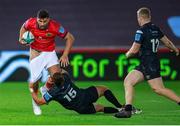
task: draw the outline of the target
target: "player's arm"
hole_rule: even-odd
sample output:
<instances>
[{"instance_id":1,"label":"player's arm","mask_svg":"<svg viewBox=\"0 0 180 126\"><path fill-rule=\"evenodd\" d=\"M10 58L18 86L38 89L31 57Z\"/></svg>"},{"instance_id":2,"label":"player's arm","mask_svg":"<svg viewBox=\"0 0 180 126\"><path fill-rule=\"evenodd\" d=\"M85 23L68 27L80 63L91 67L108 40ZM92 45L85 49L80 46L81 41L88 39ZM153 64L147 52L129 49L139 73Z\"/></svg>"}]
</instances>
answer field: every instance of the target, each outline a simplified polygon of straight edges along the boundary
<instances>
[{"instance_id":1,"label":"player's arm","mask_svg":"<svg viewBox=\"0 0 180 126\"><path fill-rule=\"evenodd\" d=\"M127 59L128 58L133 56L137 53L138 53L141 46L141 44L134 42L132 46L128 51L126 54Z\"/></svg>"},{"instance_id":2,"label":"player's arm","mask_svg":"<svg viewBox=\"0 0 180 126\"><path fill-rule=\"evenodd\" d=\"M160 40L162 41L160 42L163 42L166 47L170 49L170 50L175 52L178 57L179 54L179 49L175 47L175 45L171 42L173 41L171 41L167 38L168 37L164 35Z\"/></svg>"},{"instance_id":3,"label":"player's arm","mask_svg":"<svg viewBox=\"0 0 180 126\"><path fill-rule=\"evenodd\" d=\"M141 29L139 30L137 30L135 36L135 38L133 44L126 54L127 59L128 58L133 56L137 53L139 52L143 38L143 33Z\"/></svg>"},{"instance_id":4,"label":"player's arm","mask_svg":"<svg viewBox=\"0 0 180 126\"><path fill-rule=\"evenodd\" d=\"M19 36L19 40L20 44L25 45L26 45L28 44L24 41L23 41L22 37L25 32L27 31L24 26L24 24L23 24L20 29Z\"/></svg>"},{"instance_id":5,"label":"player's arm","mask_svg":"<svg viewBox=\"0 0 180 126\"><path fill-rule=\"evenodd\" d=\"M33 88L30 88L30 91L33 99L38 105L42 105L47 103L46 102L44 98L42 97L43 98L38 98L37 94L34 92Z\"/></svg>"},{"instance_id":6,"label":"player's arm","mask_svg":"<svg viewBox=\"0 0 180 126\"><path fill-rule=\"evenodd\" d=\"M69 62L68 55L71 49L75 39L74 38L74 37L69 31L64 38L66 42L66 44L63 54L60 58L61 66L63 66L64 67L69 65Z\"/></svg>"}]
</instances>

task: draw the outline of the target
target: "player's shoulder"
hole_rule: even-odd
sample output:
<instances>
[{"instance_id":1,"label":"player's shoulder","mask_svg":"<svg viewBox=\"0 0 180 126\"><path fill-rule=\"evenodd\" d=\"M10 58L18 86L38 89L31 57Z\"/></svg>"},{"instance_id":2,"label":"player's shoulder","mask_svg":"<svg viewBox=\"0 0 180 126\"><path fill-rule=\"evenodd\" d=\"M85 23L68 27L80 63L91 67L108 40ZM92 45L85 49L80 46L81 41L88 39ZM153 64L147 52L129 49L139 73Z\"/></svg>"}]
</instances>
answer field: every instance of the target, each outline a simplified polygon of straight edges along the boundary
<instances>
[{"instance_id":1,"label":"player's shoulder","mask_svg":"<svg viewBox=\"0 0 180 126\"><path fill-rule=\"evenodd\" d=\"M30 17L31 18L27 19L27 22L30 23L36 23L36 18Z\"/></svg>"},{"instance_id":2,"label":"player's shoulder","mask_svg":"<svg viewBox=\"0 0 180 126\"><path fill-rule=\"evenodd\" d=\"M25 23L25 24L29 26L36 25L36 18L34 18L30 17L32 18L27 19Z\"/></svg>"},{"instance_id":3,"label":"player's shoulder","mask_svg":"<svg viewBox=\"0 0 180 126\"><path fill-rule=\"evenodd\" d=\"M50 19L50 24L54 26L59 27L60 26L60 22L56 21L57 20Z\"/></svg>"},{"instance_id":4,"label":"player's shoulder","mask_svg":"<svg viewBox=\"0 0 180 126\"><path fill-rule=\"evenodd\" d=\"M151 26L152 27L155 29L160 29L159 26L155 25L157 24L152 23Z\"/></svg>"},{"instance_id":5,"label":"player's shoulder","mask_svg":"<svg viewBox=\"0 0 180 126\"><path fill-rule=\"evenodd\" d=\"M49 25L50 29L56 32L58 32L58 31L60 27L60 23L52 19L50 19Z\"/></svg>"},{"instance_id":6,"label":"player's shoulder","mask_svg":"<svg viewBox=\"0 0 180 126\"><path fill-rule=\"evenodd\" d=\"M148 32L150 30L159 30L159 27L153 23L152 22L148 22L150 23L145 24L138 29L137 32L142 34Z\"/></svg>"},{"instance_id":7,"label":"player's shoulder","mask_svg":"<svg viewBox=\"0 0 180 126\"><path fill-rule=\"evenodd\" d=\"M140 28L136 30L136 34L143 34L143 28Z\"/></svg>"}]
</instances>

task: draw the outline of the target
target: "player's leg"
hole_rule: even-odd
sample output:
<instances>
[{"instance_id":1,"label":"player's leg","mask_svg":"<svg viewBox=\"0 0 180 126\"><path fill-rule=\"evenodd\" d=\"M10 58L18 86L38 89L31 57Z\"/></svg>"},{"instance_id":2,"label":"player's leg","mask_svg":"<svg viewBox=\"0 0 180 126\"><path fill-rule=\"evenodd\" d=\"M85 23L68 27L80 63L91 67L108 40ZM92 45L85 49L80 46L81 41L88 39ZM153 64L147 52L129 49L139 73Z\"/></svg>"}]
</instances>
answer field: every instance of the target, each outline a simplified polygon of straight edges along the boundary
<instances>
[{"instance_id":1,"label":"player's leg","mask_svg":"<svg viewBox=\"0 0 180 126\"><path fill-rule=\"evenodd\" d=\"M40 81L37 81L33 83L30 82L29 84L29 88L33 88L34 92L38 95L39 82Z\"/></svg>"},{"instance_id":2,"label":"player's leg","mask_svg":"<svg viewBox=\"0 0 180 126\"><path fill-rule=\"evenodd\" d=\"M144 80L144 75L142 74L143 73L137 70L134 70L130 72L126 77L124 81L125 95L126 104L130 104L130 106L133 102L134 90L134 86L140 82Z\"/></svg>"},{"instance_id":3,"label":"player's leg","mask_svg":"<svg viewBox=\"0 0 180 126\"><path fill-rule=\"evenodd\" d=\"M49 76L47 80L48 81L46 81L44 86L40 87L40 92L43 97L45 93L51 88L52 88L52 87L54 83L52 80L53 79Z\"/></svg>"},{"instance_id":4,"label":"player's leg","mask_svg":"<svg viewBox=\"0 0 180 126\"><path fill-rule=\"evenodd\" d=\"M97 112L112 113L117 113L118 111L118 109L113 107L105 107L102 105L98 104L94 104L90 103L92 104L85 104L82 106L84 107L74 110L80 114L95 114Z\"/></svg>"},{"instance_id":5,"label":"player's leg","mask_svg":"<svg viewBox=\"0 0 180 126\"><path fill-rule=\"evenodd\" d=\"M32 101L33 111L35 115L41 115L42 113L41 109L40 108L35 102L32 98ZM33 88L33 89L37 96L38 94L39 81L37 81L33 83L32 82L29 84L29 88Z\"/></svg>"},{"instance_id":6,"label":"player's leg","mask_svg":"<svg viewBox=\"0 0 180 126\"><path fill-rule=\"evenodd\" d=\"M50 52L46 54L48 58L47 61L46 68L48 71L49 72L49 76L45 84L45 85L40 88L40 91L42 95L42 97L44 93L51 88L53 83L51 77L54 73L61 72L62 70L60 67L57 56L55 52L55 51L51 52Z\"/></svg>"},{"instance_id":7,"label":"player's leg","mask_svg":"<svg viewBox=\"0 0 180 126\"><path fill-rule=\"evenodd\" d=\"M44 86L40 87L40 90L42 97L46 91L47 93L47 89L48 90L53 86L53 82L51 78L52 77L54 73L61 72L61 68L60 68L59 64L57 64L50 66L49 64L48 69L48 71L50 75L49 76Z\"/></svg>"},{"instance_id":8,"label":"player's leg","mask_svg":"<svg viewBox=\"0 0 180 126\"><path fill-rule=\"evenodd\" d=\"M46 57L43 56L43 51L41 54L31 60L30 63L31 79L29 85L29 87L32 87L36 93L37 95L38 93L39 80L42 75L42 72L45 66L46 66L46 62L42 59ZM42 112L41 111L40 107L36 104L34 100L32 100L33 110L35 115L41 115Z\"/></svg>"},{"instance_id":9,"label":"player's leg","mask_svg":"<svg viewBox=\"0 0 180 126\"><path fill-rule=\"evenodd\" d=\"M46 68L48 71L51 77L54 73L58 72L61 72L62 70L60 67L58 60L58 58L55 51L54 51L52 52L51 52L47 54L49 58L48 61Z\"/></svg>"},{"instance_id":10,"label":"player's leg","mask_svg":"<svg viewBox=\"0 0 180 126\"><path fill-rule=\"evenodd\" d=\"M97 113L98 112L111 113L117 113L118 111L118 109L113 107L105 107L102 105L98 104L94 104L94 107Z\"/></svg>"},{"instance_id":11,"label":"player's leg","mask_svg":"<svg viewBox=\"0 0 180 126\"><path fill-rule=\"evenodd\" d=\"M103 112L105 111L107 113L113 113L118 111L118 109L111 107L106 107L105 109L105 107L101 105L96 105L92 103L95 103L98 99L98 98L104 95L103 91L104 92L108 90L105 86L92 86L90 87L89 87L85 89L84 90L84 95L85 99L82 101L86 107L82 107L85 109L79 111L79 113L84 114L90 114L98 112ZM117 104L119 104L118 102Z\"/></svg>"},{"instance_id":12,"label":"player's leg","mask_svg":"<svg viewBox=\"0 0 180 126\"><path fill-rule=\"evenodd\" d=\"M47 93L47 89L48 91L53 85L54 84L51 77L54 73L59 72L63 71L62 70L59 65L58 62L54 61L56 62L50 62L48 65L48 71L50 75L49 75L47 80L44 86L40 87L40 91L42 95L43 96L46 91Z\"/></svg>"},{"instance_id":13,"label":"player's leg","mask_svg":"<svg viewBox=\"0 0 180 126\"><path fill-rule=\"evenodd\" d=\"M159 77L154 79L148 80L149 85L150 85L154 92L160 95L164 96L173 101L179 104L180 104L180 97L176 95L173 91L167 88L165 88L161 77Z\"/></svg>"},{"instance_id":14,"label":"player's leg","mask_svg":"<svg viewBox=\"0 0 180 126\"><path fill-rule=\"evenodd\" d=\"M107 90L109 89L104 86L90 86L92 87L87 87L89 88L85 89L84 96L85 94L84 98L85 97L84 101L82 101L84 104L84 106L87 106L82 110L78 112L82 114L85 114L83 113L88 114L86 113L90 114L91 112L91 114L95 112L99 112L112 113L118 112L118 109L113 107L105 107L101 105L96 105L92 104L95 103L98 99L99 97L103 96L106 91L110 92ZM107 94L111 96L107 96L109 100L109 98L115 99L112 101L115 102L113 101L117 102L113 104L117 104L118 108L120 105L118 104L120 104L117 100L112 93L113 92Z\"/></svg>"},{"instance_id":15,"label":"player's leg","mask_svg":"<svg viewBox=\"0 0 180 126\"><path fill-rule=\"evenodd\" d=\"M105 98L115 106L118 108L121 108L122 106L119 102L115 96L112 92L111 90L104 86L95 86L98 93L98 97L104 96Z\"/></svg>"},{"instance_id":16,"label":"player's leg","mask_svg":"<svg viewBox=\"0 0 180 126\"><path fill-rule=\"evenodd\" d=\"M116 114L115 113L115 117L120 118L127 118L131 117L133 106L132 107L134 92L134 86L138 83L144 80L144 75L138 70L134 70L130 72L126 77L124 81L125 95L126 102L125 109L124 109Z\"/></svg>"},{"instance_id":17,"label":"player's leg","mask_svg":"<svg viewBox=\"0 0 180 126\"><path fill-rule=\"evenodd\" d=\"M54 83L51 77L49 75L48 79L45 84L45 88L48 90L52 87Z\"/></svg>"},{"instance_id":18,"label":"player's leg","mask_svg":"<svg viewBox=\"0 0 180 126\"><path fill-rule=\"evenodd\" d=\"M48 68L48 71L51 77L54 73L61 72L62 71L59 65L60 64L56 64L51 66Z\"/></svg>"},{"instance_id":19,"label":"player's leg","mask_svg":"<svg viewBox=\"0 0 180 126\"><path fill-rule=\"evenodd\" d=\"M41 115L42 113L42 112L39 105L37 105L35 101L32 99L32 101L33 111L35 115ZM30 83L29 87L30 85L30 88L32 84L33 85L33 89L37 96L38 94L39 81L38 81L34 83Z\"/></svg>"}]
</instances>

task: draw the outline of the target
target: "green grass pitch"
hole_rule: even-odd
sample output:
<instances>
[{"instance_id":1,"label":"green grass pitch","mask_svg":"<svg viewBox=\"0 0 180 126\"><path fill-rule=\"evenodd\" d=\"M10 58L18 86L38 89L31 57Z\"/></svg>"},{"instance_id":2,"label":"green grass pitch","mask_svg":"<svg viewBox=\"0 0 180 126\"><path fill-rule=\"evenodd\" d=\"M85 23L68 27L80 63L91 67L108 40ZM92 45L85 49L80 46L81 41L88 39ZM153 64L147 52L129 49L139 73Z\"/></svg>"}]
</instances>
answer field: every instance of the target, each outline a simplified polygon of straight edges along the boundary
<instances>
[{"instance_id":1,"label":"green grass pitch","mask_svg":"<svg viewBox=\"0 0 180 126\"><path fill-rule=\"evenodd\" d=\"M19 124L17 125L24 124L36 124L40 125L41 124L45 125L50 124L67 125L79 125L83 124L90 125L121 125L125 124L132 125L136 124L137 125L150 125L157 124L164 125L162 124L172 125L176 124L176 125L180 124L180 106L163 97L159 96L152 92L152 91L146 82L142 83L136 86L136 94L134 102L135 105L143 110L143 113L139 115L135 115L130 118L126 119L119 119L115 118L112 114L106 114L100 113L92 115L80 115L74 112L75 111L70 111L65 109L56 102L52 102L48 105L42 106L43 115L37 116L33 115L32 111L31 98L30 94L28 90L28 84L24 82L14 83L16 82L10 82L8 83L4 83L0 84L0 124ZM122 81L111 82L105 81L107 82L76 82L81 87L87 87L91 85L105 85L111 89L116 96L117 96L121 103L124 103L124 91ZM176 81L166 81L165 83L166 87L173 89L176 93L180 94L180 82ZM99 98L98 102L107 106L113 106L103 98Z\"/></svg>"}]
</instances>

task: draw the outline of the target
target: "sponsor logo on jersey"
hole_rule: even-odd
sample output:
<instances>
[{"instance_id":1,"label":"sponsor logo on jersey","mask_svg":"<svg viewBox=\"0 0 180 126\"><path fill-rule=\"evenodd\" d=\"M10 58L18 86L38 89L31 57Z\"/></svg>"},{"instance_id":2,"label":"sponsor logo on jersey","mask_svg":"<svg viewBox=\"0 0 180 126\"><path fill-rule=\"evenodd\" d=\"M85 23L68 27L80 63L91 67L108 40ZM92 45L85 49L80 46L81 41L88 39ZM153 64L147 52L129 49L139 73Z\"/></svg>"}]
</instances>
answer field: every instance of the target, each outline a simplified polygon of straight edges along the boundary
<instances>
[{"instance_id":1,"label":"sponsor logo on jersey","mask_svg":"<svg viewBox=\"0 0 180 126\"><path fill-rule=\"evenodd\" d=\"M46 33L47 38L48 37L50 37L54 34L50 33Z\"/></svg>"}]
</instances>

